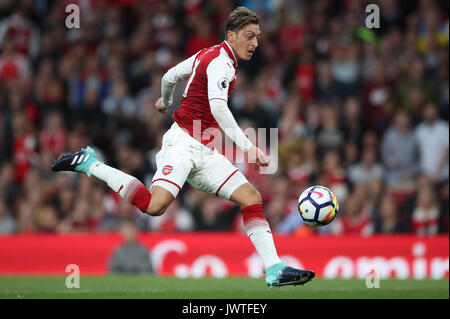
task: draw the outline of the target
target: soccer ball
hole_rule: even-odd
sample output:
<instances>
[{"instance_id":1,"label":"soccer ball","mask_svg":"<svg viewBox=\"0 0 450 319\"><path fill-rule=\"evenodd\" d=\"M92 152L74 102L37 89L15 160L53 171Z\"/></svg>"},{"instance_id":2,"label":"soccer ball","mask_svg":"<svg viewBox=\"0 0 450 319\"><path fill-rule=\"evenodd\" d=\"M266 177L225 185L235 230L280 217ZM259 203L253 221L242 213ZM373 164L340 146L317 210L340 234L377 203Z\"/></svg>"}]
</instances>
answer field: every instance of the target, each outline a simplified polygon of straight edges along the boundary
<instances>
[{"instance_id":1,"label":"soccer ball","mask_svg":"<svg viewBox=\"0 0 450 319\"><path fill-rule=\"evenodd\" d=\"M323 186L313 186L306 189L300 196L298 200L298 207L299 213L305 223L311 226L323 226L329 224L335 217L338 212L339 207L337 199L334 193L329 189Z\"/></svg>"}]
</instances>

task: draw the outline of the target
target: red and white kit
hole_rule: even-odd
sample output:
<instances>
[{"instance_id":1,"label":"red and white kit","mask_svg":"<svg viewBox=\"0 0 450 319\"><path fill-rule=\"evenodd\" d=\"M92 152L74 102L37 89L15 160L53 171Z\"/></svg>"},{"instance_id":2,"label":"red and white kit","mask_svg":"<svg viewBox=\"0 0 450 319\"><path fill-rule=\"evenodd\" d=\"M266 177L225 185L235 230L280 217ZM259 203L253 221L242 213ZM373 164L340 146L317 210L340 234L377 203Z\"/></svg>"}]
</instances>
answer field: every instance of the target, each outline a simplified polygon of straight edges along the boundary
<instances>
[{"instance_id":1,"label":"red and white kit","mask_svg":"<svg viewBox=\"0 0 450 319\"><path fill-rule=\"evenodd\" d=\"M161 150L156 154L157 171L153 179L152 186L158 185L164 188L176 196L186 180L195 188L213 195L228 199L237 188L248 181L245 177L229 160L214 149L215 136L221 127L234 143L246 153L253 145L245 136L238 126L227 105L228 98L233 91L236 74L237 61L232 50L226 41L220 44L203 50L172 68L164 76L162 82L162 101L164 107L169 107L172 103L172 94L176 83L187 80L180 107L173 115L175 122L165 134L163 138Z\"/></svg>"},{"instance_id":2,"label":"red and white kit","mask_svg":"<svg viewBox=\"0 0 450 319\"><path fill-rule=\"evenodd\" d=\"M176 83L187 80L186 86L180 108L173 115L175 122L169 130L164 134L161 149L156 155L157 169L152 182L152 188L157 185L168 190L175 198L186 181L196 188L204 192L227 199L242 185L249 183L242 173L224 156L218 153L214 146L214 131L221 129L244 152L249 151L253 146L238 126L227 105L228 98L233 89L236 73L237 60L227 42L202 50L195 55L172 68L162 78L162 106L167 109L172 103L172 94ZM152 196L148 189L136 178L96 160L89 165L87 172L104 181L123 198L144 212L157 215L162 213L157 204L151 208ZM265 218L261 202L242 207L243 220L246 232L262 259L267 270L274 265L280 269L285 267L277 255L269 225ZM95 154L94 150L86 148L83 154ZM208 130L212 131L206 138L202 138ZM77 155L72 159L72 154L68 160L77 161Z\"/></svg>"}]
</instances>

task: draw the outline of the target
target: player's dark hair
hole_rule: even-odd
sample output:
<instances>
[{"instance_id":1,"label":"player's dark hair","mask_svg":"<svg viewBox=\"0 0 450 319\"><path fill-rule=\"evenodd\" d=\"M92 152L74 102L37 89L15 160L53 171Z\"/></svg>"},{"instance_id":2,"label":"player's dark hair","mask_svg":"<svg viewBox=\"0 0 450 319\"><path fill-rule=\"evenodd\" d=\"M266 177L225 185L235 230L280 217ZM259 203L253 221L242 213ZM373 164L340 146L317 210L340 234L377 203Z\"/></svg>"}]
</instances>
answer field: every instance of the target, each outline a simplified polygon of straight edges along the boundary
<instances>
[{"instance_id":1,"label":"player's dark hair","mask_svg":"<svg viewBox=\"0 0 450 319\"><path fill-rule=\"evenodd\" d=\"M226 26L226 32L231 31L236 32L236 33L246 26L250 24L260 24L257 15L252 11L245 7L241 6L234 9L229 15L228 20Z\"/></svg>"}]
</instances>

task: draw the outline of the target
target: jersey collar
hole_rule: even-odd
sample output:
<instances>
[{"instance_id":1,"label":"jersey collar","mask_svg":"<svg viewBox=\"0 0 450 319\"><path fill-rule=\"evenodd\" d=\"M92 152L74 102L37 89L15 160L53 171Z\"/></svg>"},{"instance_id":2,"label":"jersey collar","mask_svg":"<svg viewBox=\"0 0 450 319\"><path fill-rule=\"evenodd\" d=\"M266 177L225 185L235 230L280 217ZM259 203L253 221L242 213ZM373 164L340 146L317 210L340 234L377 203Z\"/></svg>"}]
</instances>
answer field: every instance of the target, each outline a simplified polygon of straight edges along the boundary
<instances>
[{"instance_id":1,"label":"jersey collar","mask_svg":"<svg viewBox=\"0 0 450 319\"><path fill-rule=\"evenodd\" d=\"M230 58L233 62L234 69L235 68L237 68L237 60L231 47L228 43L227 41L223 41L221 46L222 46L227 53Z\"/></svg>"}]
</instances>

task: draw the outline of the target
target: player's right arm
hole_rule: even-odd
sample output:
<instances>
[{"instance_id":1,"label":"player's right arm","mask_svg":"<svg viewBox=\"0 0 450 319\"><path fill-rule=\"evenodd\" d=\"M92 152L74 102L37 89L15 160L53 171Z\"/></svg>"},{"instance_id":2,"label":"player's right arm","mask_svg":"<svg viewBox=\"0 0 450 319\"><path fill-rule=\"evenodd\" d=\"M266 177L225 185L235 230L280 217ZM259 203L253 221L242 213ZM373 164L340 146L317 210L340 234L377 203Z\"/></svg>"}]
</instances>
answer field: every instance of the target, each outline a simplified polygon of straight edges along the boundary
<instances>
[{"instance_id":1,"label":"player's right arm","mask_svg":"<svg viewBox=\"0 0 450 319\"><path fill-rule=\"evenodd\" d=\"M161 97L157 100L155 105L157 110L164 113L172 104L173 100L172 95L176 84L189 78L190 73L191 74L195 59L198 53L185 60L181 62L167 71L164 75L162 79L161 88Z\"/></svg>"}]
</instances>

